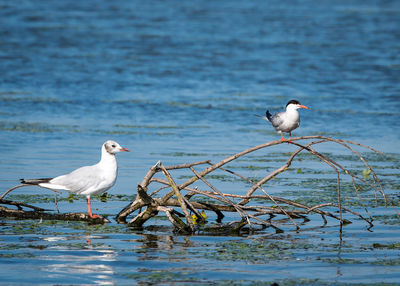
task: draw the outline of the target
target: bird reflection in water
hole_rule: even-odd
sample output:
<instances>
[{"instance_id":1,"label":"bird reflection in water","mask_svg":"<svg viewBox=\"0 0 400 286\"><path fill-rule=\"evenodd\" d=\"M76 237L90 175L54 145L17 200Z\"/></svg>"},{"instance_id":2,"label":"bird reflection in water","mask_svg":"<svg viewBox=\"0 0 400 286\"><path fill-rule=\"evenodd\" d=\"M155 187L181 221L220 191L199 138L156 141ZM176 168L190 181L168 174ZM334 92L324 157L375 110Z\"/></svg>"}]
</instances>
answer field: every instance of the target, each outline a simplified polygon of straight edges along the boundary
<instances>
[{"instance_id":1,"label":"bird reflection in water","mask_svg":"<svg viewBox=\"0 0 400 286\"><path fill-rule=\"evenodd\" d=\"M106 244L102 243L92 243L92 240L108 238L103 236L94 236L89 234L84 236L47 236L42 239L52 244L47 247L50 252L43 259L53 262L41 268L41 271L47 273L47 279L59 279L68 277L68 279L75 277L80 283L84 283L106 285L113 284L113 276L115 273L113 266L116 260L117 255L116 251ZM81 241L87 241L84 243Z\"/></svg>"}]
</instances>

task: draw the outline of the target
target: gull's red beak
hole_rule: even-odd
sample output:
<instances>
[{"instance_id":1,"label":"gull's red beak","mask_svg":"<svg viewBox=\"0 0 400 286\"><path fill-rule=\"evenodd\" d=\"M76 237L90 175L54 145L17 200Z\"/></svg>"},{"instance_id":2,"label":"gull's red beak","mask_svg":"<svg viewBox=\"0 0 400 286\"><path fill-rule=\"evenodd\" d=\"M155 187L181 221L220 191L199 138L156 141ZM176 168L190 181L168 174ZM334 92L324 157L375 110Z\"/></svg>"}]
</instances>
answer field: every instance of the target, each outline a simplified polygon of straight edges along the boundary
<instances>
[{"instance_id":1,"label":"gull's red beak","mask_svg":"<svg viewBox=\"0 0 400 286\"><path fill-rule=\"evenodd\" d=\"M124 151L129 152L131 151L125 148L121 148L120 151Z\"/></svg>"},{"instance_id":2,"label":"gull's red beak","mask_svg":"<svg viewBox=\"0 0 400 286\"><path fill-rule=\"evenodd\" d=\"M308 107L303 105L299 105L300 108L309 109Z\"/></svg>"}]
</instances>

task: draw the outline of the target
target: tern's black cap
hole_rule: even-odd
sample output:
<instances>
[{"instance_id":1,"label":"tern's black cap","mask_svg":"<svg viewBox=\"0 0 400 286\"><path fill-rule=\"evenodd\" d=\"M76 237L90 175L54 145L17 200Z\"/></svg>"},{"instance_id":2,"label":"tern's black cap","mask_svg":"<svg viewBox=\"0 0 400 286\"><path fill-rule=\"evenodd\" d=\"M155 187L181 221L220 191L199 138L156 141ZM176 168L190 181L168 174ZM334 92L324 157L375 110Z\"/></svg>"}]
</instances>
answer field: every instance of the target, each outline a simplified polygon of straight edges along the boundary
<instances>
[{"instance_id":1,"label":"tern's black cap","mask_svg":"<svg viewBox=\"0 0 400 286\"><path fill-rule=\"evenodd\" d=\"M302 104L297 100L291 100L287 103L286 107L290 104L300 104L298 105Z\"/></svg>"}]
</instances>

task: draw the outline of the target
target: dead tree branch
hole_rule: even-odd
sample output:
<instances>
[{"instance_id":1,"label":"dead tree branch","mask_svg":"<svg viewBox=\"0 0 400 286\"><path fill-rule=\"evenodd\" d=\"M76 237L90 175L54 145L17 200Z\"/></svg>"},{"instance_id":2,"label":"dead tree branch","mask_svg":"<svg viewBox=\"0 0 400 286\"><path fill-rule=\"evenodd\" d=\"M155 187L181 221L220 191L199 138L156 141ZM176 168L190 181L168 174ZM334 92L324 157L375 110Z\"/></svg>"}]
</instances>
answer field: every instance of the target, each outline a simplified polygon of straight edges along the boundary
<instances>
[{"instance_id":1,"label":"dead tree branch","mask_svg":"<svg viewBox=\"0 0 400 286\"><path fill-rule=\"evenodd\" d=\"M354 142L322 136L304 136L293 138L290 142L278 140L258 145L228 157L214 164L209 160L172 166L165 166L159 162L152 166L138 186L138 194L135 200L123 209L117 216L118 222L126 222L127 217L138 210L145 209L134 216L128 223L133 226L141 226L148 220L157 215L159 211L164 212L173 225L180 231L193 232L199 229L190 219L190 212L194 213L194 217L200 217L200 210L212 211L216 213L220 223L224 212L234 212L242 219L237 223L229 223L224 226L234 225L239 232L242 227L260 224L264 227L272 227L279 230L273 223L273 217L283 215L287 217L298 229L299 227L295 220L301 218L306 220L310 213L320 214L325 224L327 223L326 216L338 221L341 225L351 223L349 219L343 217L343 211L356 216L365 221L372 227L372 219L358 191L356 181L369 187L381 194L386 204L387 200L383 189L377 176L363 156L349 145L359 146L380 154L382 153L370 147ZM291 200L269 195L262 186L289 168L296 157L304 150L334 170L336 174L336 195L337 203L327 202L321 202L315 205L305 205ZM291 144L299 147L289 157L283 165L255 183L248 178L223 167L227 164L250 153L279 144ZM312 147L324 143L335 143L344 147L358 157L371 172L373 179L372 184L353 173L337 162L317 151ZM252 185L244 195L230 194L219 190L205 177L216 170L221 170L247 181ZM343 205L341 186L341 173L350 176L356 196L366 211L368 219L349 207ZM191 171L194 175L182 183L176 184L171 172L178 169ZM174 208L180 208L186 217L186 223L173 215ZM196 187L191 187L197 180L202 182L211 190L201 190ZM151 195L147 195L148 188L155 184L162 184ZM205 164L210 165L201 171L196 171L194 166L201 166ZM259 205L251 204L254 199L263 199L263 203ZM332 211L322 210L326 208L338 210L339 216L335 215ZM316 140L303 144L298 144L299 140ZM163 173L167 180L155 176L159 173ZM164 189L165 194L159 197L155 196ZM263 195L253 195L258 190L262 191ZM268 219L259 218L268 214ZM237 204L233 199L241 199ZM183 191L187 192L184 196Z\"/></svg>"}]
</instances>

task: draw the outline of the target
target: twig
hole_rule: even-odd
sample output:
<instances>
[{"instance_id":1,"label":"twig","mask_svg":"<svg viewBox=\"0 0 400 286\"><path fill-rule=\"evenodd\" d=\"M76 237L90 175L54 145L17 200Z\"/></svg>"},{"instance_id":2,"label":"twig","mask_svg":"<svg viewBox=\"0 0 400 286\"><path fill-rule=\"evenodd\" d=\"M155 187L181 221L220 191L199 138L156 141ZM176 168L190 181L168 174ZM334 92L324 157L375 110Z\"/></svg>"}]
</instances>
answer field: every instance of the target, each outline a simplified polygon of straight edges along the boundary
<instances>
[{"instance_id":1,"label":"twig","mask_svg":"<svg viewBox=\"0 0 400 286\"><path fill-rule=\"evenodd\" d=\"M166 168L160 162L160 167L164 174L168 180L181 206L183 212L186 218L187 223L191 230L194 231L194 229L195 229L193 224L192 219L187 209L187 205L178 188L170 174Z\"/></svg>"},{"instance_id":2,"label":"twig","mask_svg":"<svg viewBox=\"0 0 400 286\"><path fill-rule=\"evenodd\" d=\"M39 212L46 211L46 209L41 208L31 205L20 202L11 201L11 200L0 199L0 204L14 205L15 206L20 210L22 210L22 207L25 207L30 208L34 210Z\"/></svg>"},{"instance_id":3,"label":"twig","mask_svg":"<svg viewBox=\"0 0 400 286\"><path fill-rule=\"evenodd\" d=\"M248 215L237 205L232 201L229 199L222 193L207 181L192 167L190 167L191 171L208 186L223 198L225 202L233 206L242 218L244 218L244 216L250 225L250 222L248 218Z\"/></svg>"}]
</instances>

